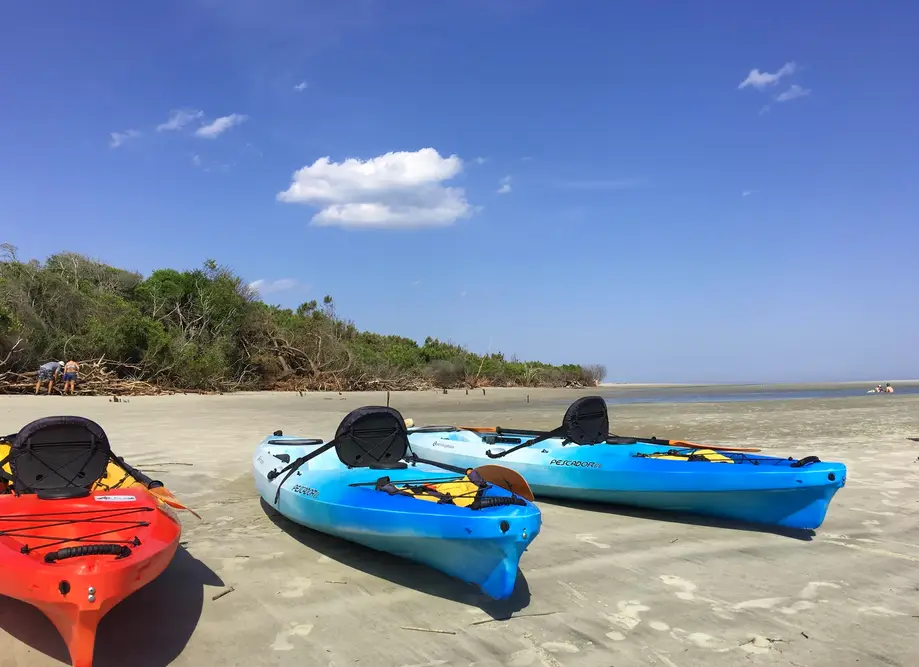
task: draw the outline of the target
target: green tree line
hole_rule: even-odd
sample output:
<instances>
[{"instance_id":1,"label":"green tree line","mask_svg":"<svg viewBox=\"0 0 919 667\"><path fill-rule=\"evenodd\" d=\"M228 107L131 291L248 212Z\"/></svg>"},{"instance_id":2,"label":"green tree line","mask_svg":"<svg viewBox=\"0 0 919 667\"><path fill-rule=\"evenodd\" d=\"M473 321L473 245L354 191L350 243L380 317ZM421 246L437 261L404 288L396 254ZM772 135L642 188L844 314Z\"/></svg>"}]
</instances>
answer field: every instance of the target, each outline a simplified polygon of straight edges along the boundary
<instances>
[{"instance_id":1,"label":"green tree line","mask_svg":"<svg viewBox=\"0 0 919 667\"><path fill-rule=\"evenodd\" d=\"M306 302L293 310L266 303L233 271L208 259L199 270L157 269L148 278L68 251L50 256L44 262L19 260L12 245L4 244L0 258L0 375L34 370L43 362L60 359L101 360L120 377L142 380L162 387L193 390L275 389L326 390L399 389L437 387L593 385L602 380L606 370L601 365L556 365L507 359L500 353L480 355L459 346L429 337L422 344L405 337L361 331L337 314L332 297Z\"/></svg>"}]
</instances>

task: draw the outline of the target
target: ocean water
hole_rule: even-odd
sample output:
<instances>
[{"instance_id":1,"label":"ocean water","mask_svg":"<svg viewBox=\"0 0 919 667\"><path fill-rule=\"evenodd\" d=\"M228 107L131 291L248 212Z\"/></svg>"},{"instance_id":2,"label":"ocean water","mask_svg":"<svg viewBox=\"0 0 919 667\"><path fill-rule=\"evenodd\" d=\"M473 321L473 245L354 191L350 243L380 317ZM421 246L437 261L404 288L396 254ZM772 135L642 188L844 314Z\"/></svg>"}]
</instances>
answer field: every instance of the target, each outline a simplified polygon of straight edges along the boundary
<instances>
[{"instance_id":1,"label":"ocean water","mask_svg":"<svg viewBox=\"0 0 919 667\"><path fill-rule=\"evenodd\" d=\"M629 389L625 388L613 391L604 391L601 387L599 394L604 396L610 405L644 403L708 403L806 399L822 399L852 397L861 397L868 401L880 401L894 399L898 396L919 394L919 385L894 385L895 394L866 394L873 387L869 384L865 386L855 385L816 388L785 386L778 388L771 388L767 386L726 386L722 389L716 386L696 387L680 387Z\"/></svg>"}]
</instances>

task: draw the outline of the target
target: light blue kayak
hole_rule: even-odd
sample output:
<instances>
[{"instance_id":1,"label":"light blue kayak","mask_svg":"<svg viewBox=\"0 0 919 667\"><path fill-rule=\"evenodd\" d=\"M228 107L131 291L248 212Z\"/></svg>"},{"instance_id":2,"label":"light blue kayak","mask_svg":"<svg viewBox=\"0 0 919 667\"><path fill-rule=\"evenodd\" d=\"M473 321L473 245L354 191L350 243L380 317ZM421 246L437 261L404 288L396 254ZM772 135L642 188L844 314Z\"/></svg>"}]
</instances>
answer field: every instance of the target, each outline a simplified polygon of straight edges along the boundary
<instances>
[{"instance_id":1,"label":"light blue kayak","mask_svg":"<svg viewBox=\"0 0 919 667\"><path fill-rule=\"evenodd\" d=\"M604 398L590 397L573 412L584 412L585 404L604 415L595 417L603 426L588 440L599 444L575 444L566 442L564 428L547 437L539 432L500 428L491 433L453 427L426 427L409 429L410 450L419 458L450 465L470 468L494 462L522 474L537 498L542 496L636 506L661 510L681 511L798 529L817 529L823 522L833 496L845 483L847 471L844 463L820 461L816 456L797 460L752 454L681 446L664 441L660 445L613 436L607 445L608 423Z\"/></svg>"},{"instance_id":2,"label":"light blue kayak","mask_svg":"<svg viewBox=\"0 0 919 667\"><path fill-rule=\"evenodd\" d=\"M505 599L513 593L520 557L541 530L540 509L527 500L472 474L468 476L426 465L409 466L402 460L408 444L404 419L392 408L364 407L346 416L333 441L309 440L279 434L264 438L253 454L253 476L260 496L290 520L318 531L422 563L478 587L493 599Z\"/></svg>"}]
</instances>

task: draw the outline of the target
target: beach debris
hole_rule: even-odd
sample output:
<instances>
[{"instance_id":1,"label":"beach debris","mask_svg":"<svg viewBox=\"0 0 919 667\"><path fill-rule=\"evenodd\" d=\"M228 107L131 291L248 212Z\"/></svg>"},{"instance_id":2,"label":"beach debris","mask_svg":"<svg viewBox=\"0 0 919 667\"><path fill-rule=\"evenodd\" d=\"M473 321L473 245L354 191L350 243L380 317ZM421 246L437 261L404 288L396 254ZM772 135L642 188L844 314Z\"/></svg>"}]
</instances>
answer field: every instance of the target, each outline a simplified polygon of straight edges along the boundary
<instances>
[{"instance_id":1,"label":"beach debris","mask_svg":"<svg viewBox=\"0 0 919 667\"><path fill-rule=\"evenodd\" d=\"M443 634L455 635L457 633L455 631L443 630L410 626L401 626L401 629L428 633Z\"/></svg>"},{"instance_id":2,"label":"beach debris","mask_svg":"<svg viewBox=\"0 0 919 667\"><path fill-rule=\"evenodd\" d=\"M235 591L235 586L231 586L212 596L212 601L215 601Z\"/></svg>"}]
</instances>

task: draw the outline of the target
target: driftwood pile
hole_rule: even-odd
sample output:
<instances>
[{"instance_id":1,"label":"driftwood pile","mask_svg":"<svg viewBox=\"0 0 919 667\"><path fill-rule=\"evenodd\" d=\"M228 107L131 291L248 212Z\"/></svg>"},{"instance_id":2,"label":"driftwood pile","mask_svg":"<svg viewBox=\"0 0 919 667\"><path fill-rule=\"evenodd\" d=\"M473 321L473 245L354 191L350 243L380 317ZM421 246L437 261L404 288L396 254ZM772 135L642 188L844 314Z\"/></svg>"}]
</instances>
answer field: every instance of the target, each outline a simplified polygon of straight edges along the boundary
<instances>
[{"instance_id":1,"label":"driftwood pile","mask_svg":"<svg viewBox=\"0 0 919 667\"><path fill-rule=\"evenodd\" d=\"M97 360L79 361L80 367L74 391L75 395L94 395L139 396L173 393L146 381L130 377L132 368L114 364L103 359ZM35 392L35 385L38 380L38 371L21 373L0 370L0 394L29 394ZM59 394L63 392L64 384L62 373L57 375L51 393ZM40 394L47 393L47 382L43 381L39 389Z\"/></svg>"}]
</instances>

